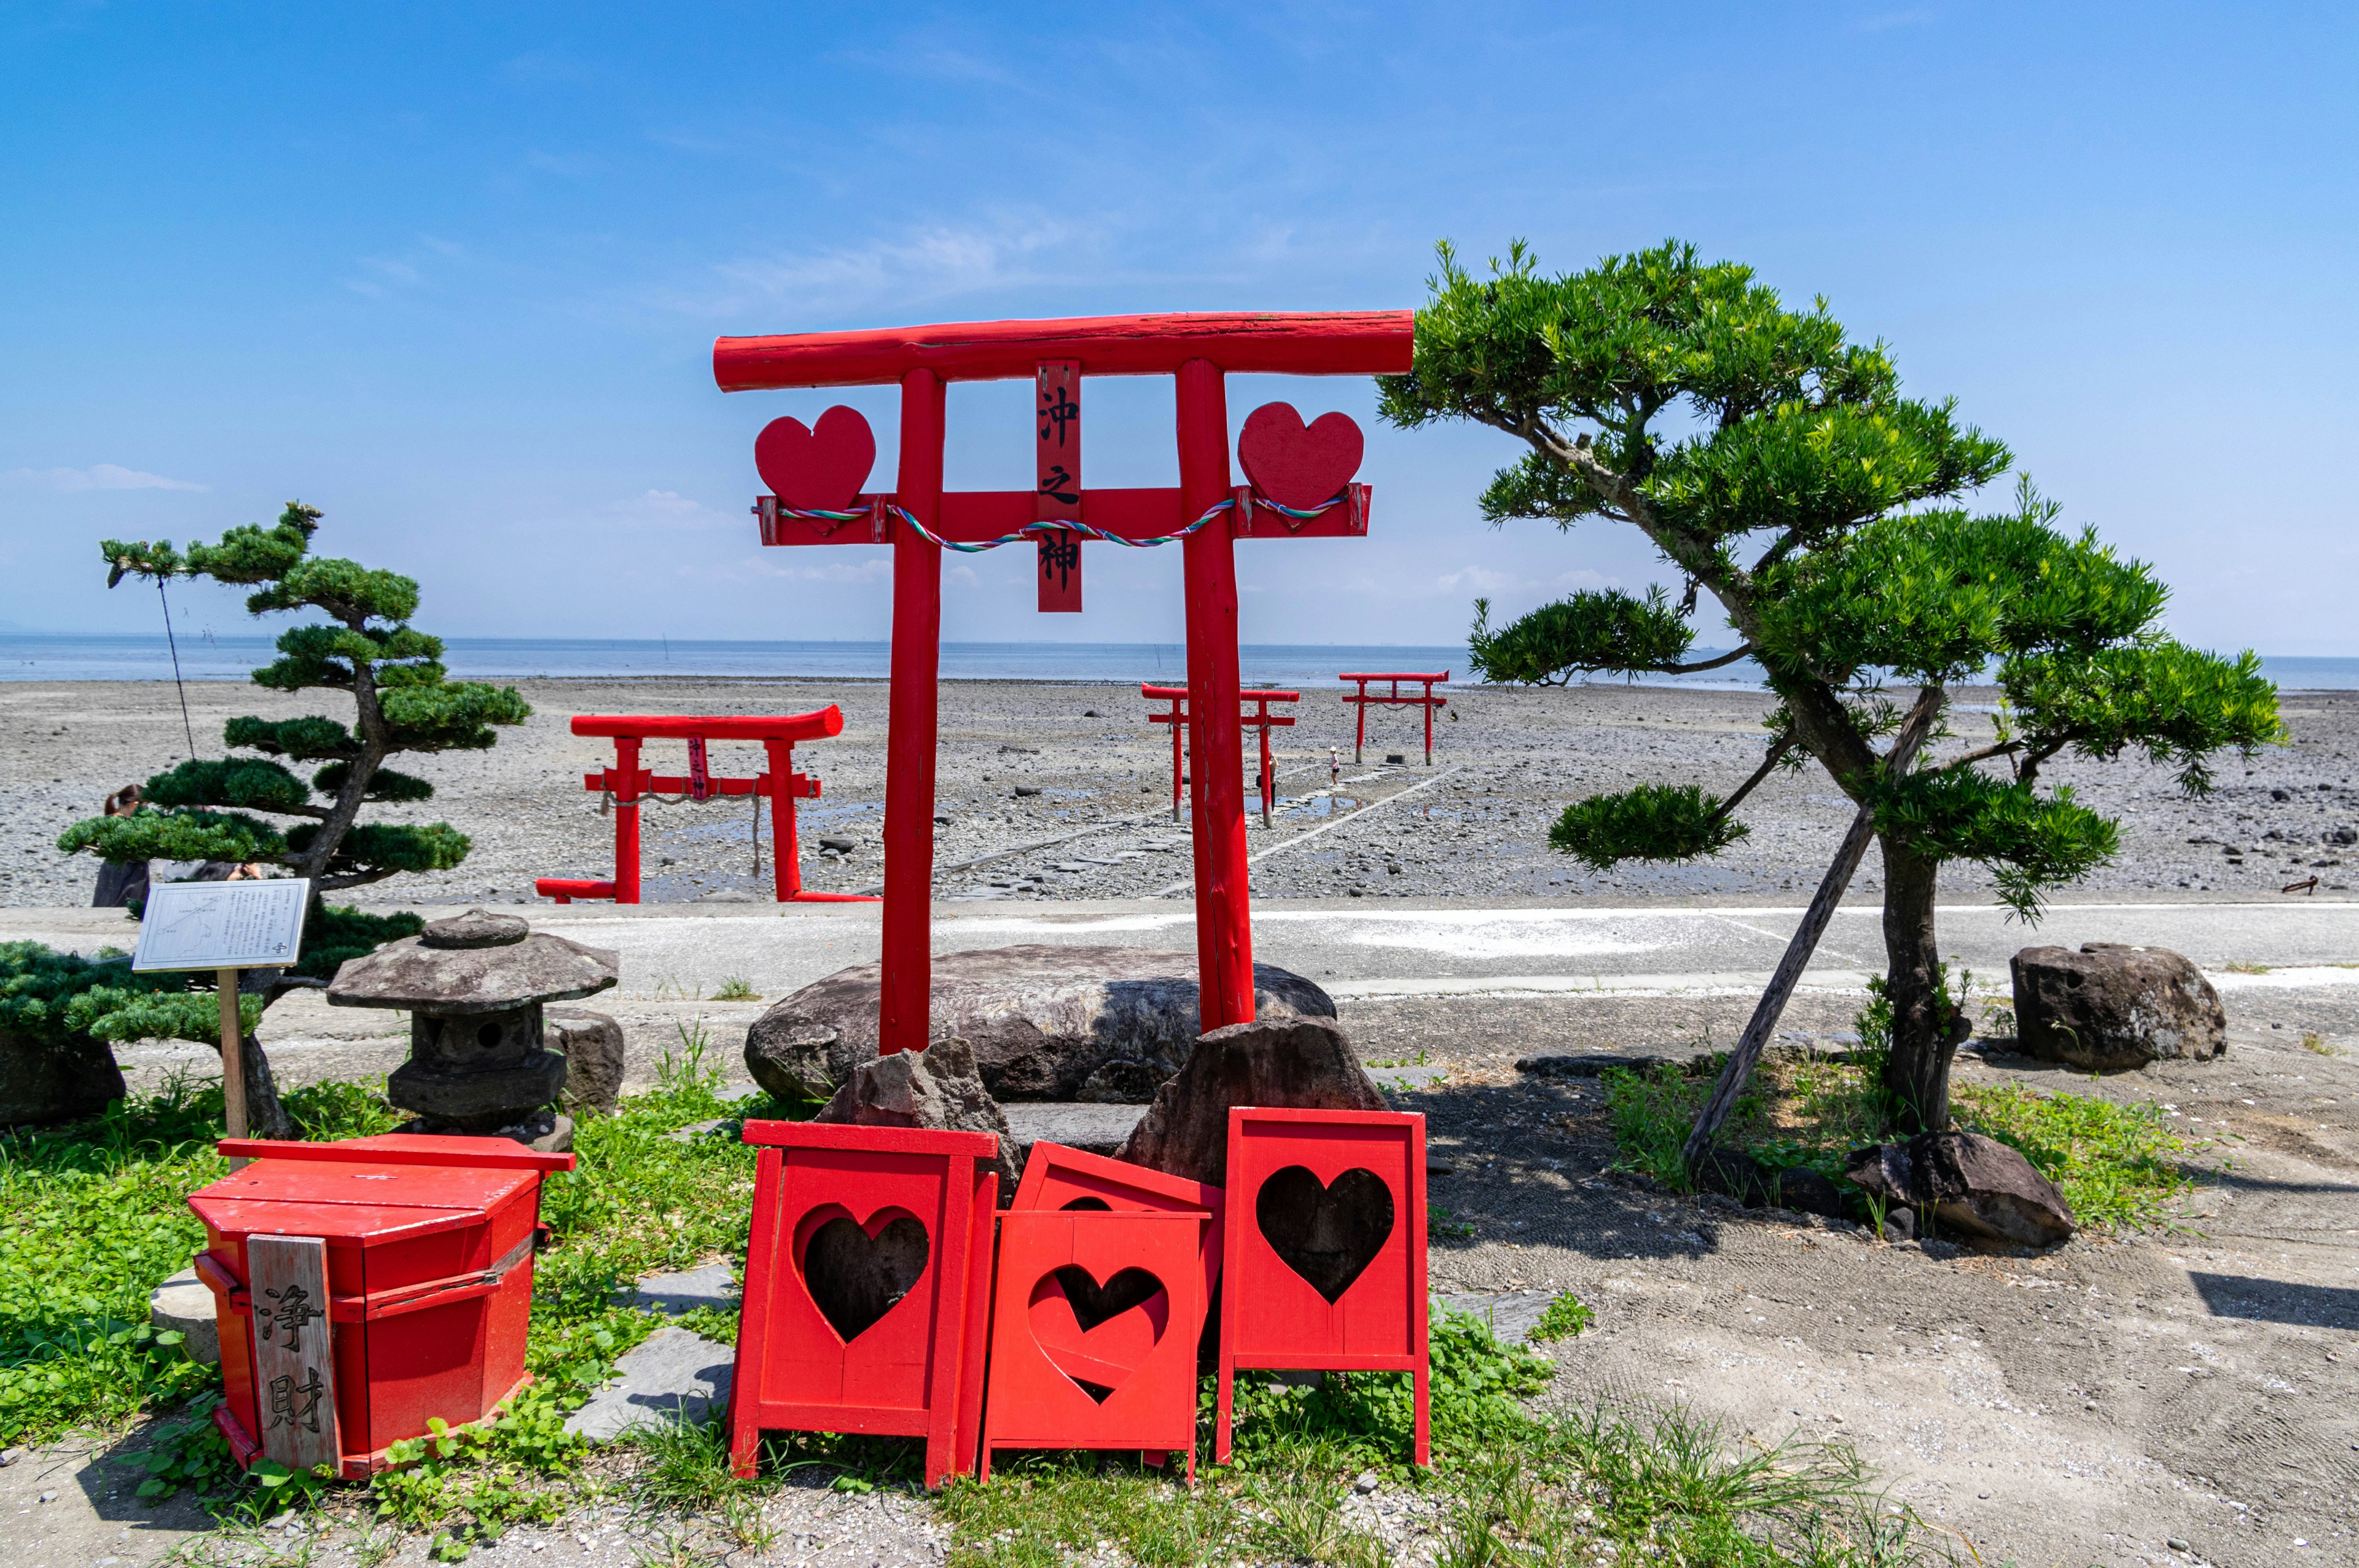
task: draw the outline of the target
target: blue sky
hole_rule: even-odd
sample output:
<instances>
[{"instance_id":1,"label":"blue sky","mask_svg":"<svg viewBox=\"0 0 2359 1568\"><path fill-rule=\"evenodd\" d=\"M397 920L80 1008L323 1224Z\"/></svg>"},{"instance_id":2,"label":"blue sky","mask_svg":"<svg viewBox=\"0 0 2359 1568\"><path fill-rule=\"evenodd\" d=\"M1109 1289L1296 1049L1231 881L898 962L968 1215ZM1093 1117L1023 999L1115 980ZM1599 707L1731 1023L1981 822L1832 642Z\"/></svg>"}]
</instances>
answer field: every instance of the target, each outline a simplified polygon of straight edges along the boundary
<instances>
[{"instance_id":1,"label":"blue sky","mask_svg":"<svg viewBox=\"0 0 2359 1568\"><path fill-rule=\"evenodd\" d=\"M153 598L103 589L98 538L209 535L297 495L327 510L322 546L418 577L427 627L456 634L883 638L888 623L882 550L761 550L748 521L754 433L780 412L815 417L829 394L718 394L708 358L714 334L1158 309L1415 306L1439 237L1479 258L1525 236L1553 268L1680 235L1892 344L1912 393L1955 396L2067 510L2163 571L2180 636L2275 654L2359 654L2349 463L2359 425L2354 125L2359 27L2344 8L1959 5L1025 7L49 5L16 0L0 14L0 622L27 630L157 630ZM1612 527L1485 526L1473 498L1515 448L1493 431L1383 429L1364 381L1237 384L1233 419L1272 395L1361 417L1377 499L1371 539L1239 546L1247 641L1428 643L1462 635L1477 592L1518 611L1581 585L1651 581L1648 552ZM1020 551L959 562L946 586L951 639L1179 640L1179 552L1095 548L1084 616L1038 617ZM1091 382L1090 481L1160 484L1174 476L1168 381ZM1027 485L1022 384L954 388L949 479L955 488ZM249 631L231 593L187 589L191 627ZM892 450L891 396L855 401Z\"/></svg>"}]
</instances>

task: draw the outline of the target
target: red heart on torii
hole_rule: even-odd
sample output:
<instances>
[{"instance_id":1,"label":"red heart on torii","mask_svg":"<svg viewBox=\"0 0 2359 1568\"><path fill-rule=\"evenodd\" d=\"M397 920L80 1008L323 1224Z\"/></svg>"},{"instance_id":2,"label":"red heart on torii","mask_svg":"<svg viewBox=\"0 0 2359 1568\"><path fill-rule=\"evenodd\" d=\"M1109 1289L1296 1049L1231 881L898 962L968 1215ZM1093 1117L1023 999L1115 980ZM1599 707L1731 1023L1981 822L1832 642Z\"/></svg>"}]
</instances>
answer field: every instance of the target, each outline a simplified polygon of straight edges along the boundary
<instances>
[{"instance_id":1,"label":"red heart on torii","mask_svg":"<svg viewBox=\"0 0 2359 1568\"><path fill-rule=\"evenodd\" d=\"M1341 494L1360 466L1364 454L1364 435L1353 420L1341 412L1327 412L1307 427L1292 405L1278 401L1257 407L1245 421L1238 438L1238 458L1249 481L1265 498L1303 512L1321 507Z\"/></svg>"},{"instance_id":2,"label":"red heart on torii","mask_svg":"<svg viewBox=\"0 0 2359 1568\"><path fill-rule=\"evenodd\" d=\"M1101 1404L1145 1363L1169 1325L1170 1299L1161 1281L1148 1271L1135 1267L1119 1270L1103 1286L1082 1266L1072 1263L1051 1271L1035 1283L1028 1305L1029 1327L1050 1364Z\"/></svg>"},{"instance_id":3,"label":"red heart on torii","mask_svg":"<svg viewBox=\"0 0 2359 1568\"><path fill-rule=\"evenodd\" d=\"M791 416L772 420L759 434L755 444L755 460L761 479L786 506L798 510L850 511L874 467L876 450L873 431L862 413L846 406L832 406L821 415L814 429Z\"/></svg>"}]
</instances>

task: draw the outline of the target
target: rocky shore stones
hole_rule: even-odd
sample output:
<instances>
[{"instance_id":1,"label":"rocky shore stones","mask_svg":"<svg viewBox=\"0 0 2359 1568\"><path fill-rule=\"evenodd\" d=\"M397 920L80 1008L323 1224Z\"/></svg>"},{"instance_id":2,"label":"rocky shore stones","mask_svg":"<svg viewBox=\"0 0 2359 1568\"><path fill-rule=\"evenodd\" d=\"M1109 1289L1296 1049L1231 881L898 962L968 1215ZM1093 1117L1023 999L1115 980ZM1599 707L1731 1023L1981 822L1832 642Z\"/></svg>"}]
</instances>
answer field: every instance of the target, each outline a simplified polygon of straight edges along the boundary
<instances>
[{"instance_id":1,"label":"rocky shore stones","mask_svg":"<svg viewBox=\"0 0 2359 1568\"><path fill-rule=\"evenodd\" d=\"M1144 1102L1187 1061L1200 1030L1196 957L1110 946L1026 946L937 954L932 968L931 1028L936 1039L955 1035L970 1044L983 1084L997 1100ZM756 1081L779 1098L825 1100L863 1065L876 1060L880 965L868 964L840 970L779 1000L751 1027L745 1048L746 1064ZM1256 965L1256 1013L1265 1019L1335 1016L1332 1000L1312 981L1272 965Z\"/></svg>"},{"instance_id":2,"label":"rocky shore stones","mask_svg":"<svg viewBox=\"0 0 2359 1568\"><path fill-rule=\"evenodd\" d=\"M1224 1184L1229 1111L1232 1106L1383 1111L1390 1108L1360 1062L1344 1031L1329 1017L1266 1018L1203 1033L1181 1071L1160 1087L1153 1104L1114 1156L1129 1162L1212 1184Z\"/></svg>"},{"instance_id":3,"label":"rocky shore stones","mask_svg":"<svg viewBox=\"0 0 2359 1568\"><path fill-rule=\"evenodd\" d=\"M1957 1235L2040 1249L2066 1240L2078 1230L2077 1221L2062 1194L2016 1149L1978 1134L1947 1131L1922 1134L1903 1143L1888 1143L1854 1151L1846 1164L1847 1178L1894 1209L1931 1209L1939 1223Z\"/></svg>"},{"instance_id":4,"label":"rocky shore stones","mask_svg":"<svg viewBox=\"0 0 2359 1568\"><path fill-rule=\"evenodd\" d=\"M127 1093L125 1082L107 1044L82 1034L53 1044L15 1031L0 1030L0 1127L51 1125L95 1115Z\"/></svg>"},{"instance_id":5,"label":"rocky shore stones","mask_svg":"<svg viewBox=\"0 0 2359 1568\"><path fill-rule=\"evenodd\" d=\"M341 965L327 991L332 1005L407 1009L411 1012L411 1058L388 1076L386 1098L417 1117L404 1131L508 1136L547 1152L571 1148L571 1121L546 1108L558 1099L569 1074L566 1056L545 1048L544 1003L586 997L615 985L620 963L615 953L533 933L523 919L477 909L429 924L419 935L397 941Z\"/></svg>"},{"instance_id":6,"label":"rocky shore stones","mask_svg":"<svg viewBox=\"0 0 2359 1568\"><path fill-rule=\"evenodd\" d=\"M567 1068L560 1102L568 1112L611 1114L616 1108L625 1071L625 1044L621 1023L612 1016L586 1009L550 1006L543 1011L544 1046L564 1057Z\"/></svg>"},{"instance_id":7,"label":"rocky shore stones","mask_svg":"<svg viewBox=\"0 0 2359 1568\"><path fill-rule=\"evenodd\" d=\"M2225 1051L2226 1019L2217 992L2191 961L2165 948L2092 942L2076 952L2060 946L2023 948L2011 961L2019 1051L2029 1056L2092 1070L2140 1068L2159 1058L2208 1060Z\"/></svg>"},{"instance_id":8,"label":"rocky shore stones","mask_svg":"<svg viewBox=\"0 0 2359 1568\"><path fill-rule=\"evenodd\" d=\"M924 1051L905 1051L877 1058L856 1069L814 1118L816 1122L987 1132L998 1140L995 1166L1000 1173L1002 1203L1011 1197L1017 1173L1013 1158L1014 1141L1006 1119L977 1073L974 1055L967 1041L954 1037L936 1041Z\"/></svg>"}]
</instances>

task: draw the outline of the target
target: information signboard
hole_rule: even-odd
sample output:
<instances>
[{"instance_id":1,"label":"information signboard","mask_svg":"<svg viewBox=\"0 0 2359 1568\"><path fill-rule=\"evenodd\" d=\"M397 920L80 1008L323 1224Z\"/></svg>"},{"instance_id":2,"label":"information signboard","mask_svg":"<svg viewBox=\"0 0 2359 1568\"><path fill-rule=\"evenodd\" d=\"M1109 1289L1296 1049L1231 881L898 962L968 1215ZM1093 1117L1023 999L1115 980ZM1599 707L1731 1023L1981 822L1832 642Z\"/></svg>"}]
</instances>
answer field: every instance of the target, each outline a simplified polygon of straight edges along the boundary
<instances>
[{"instance_id":1,"label":"information signboard","mask_svg":"<svg viewBox=\"0 0 2359 1568\"><path fill-rule=\"evenodd\" d=\"M132 967L135 971L212 970L287 967L296 961L311 884L307 878L157 883L150 887Z\"/></svg>"}]
</instances>

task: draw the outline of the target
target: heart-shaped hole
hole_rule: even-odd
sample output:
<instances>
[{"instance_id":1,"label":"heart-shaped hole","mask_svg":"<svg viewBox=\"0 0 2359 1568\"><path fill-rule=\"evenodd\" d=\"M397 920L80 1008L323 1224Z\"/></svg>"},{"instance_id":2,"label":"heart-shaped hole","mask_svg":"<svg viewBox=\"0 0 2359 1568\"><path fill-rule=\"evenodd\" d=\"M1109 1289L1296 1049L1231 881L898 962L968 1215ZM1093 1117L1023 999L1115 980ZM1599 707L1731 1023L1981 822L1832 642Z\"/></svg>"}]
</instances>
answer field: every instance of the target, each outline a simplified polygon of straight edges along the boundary
<instances>
[{"instance_id":1,"label":"heart-shaped hole","mask_svg":"<svg viewBox=\"0 0 2359 1568\"><path fill-rule=\"evenodd\" d=\"M1364 456L1364 436L1355 423L1340 411L1324 414L1306 427L1299 412L1289 404L1279 402L1258 406L1245 421L1238 438L1238 460L1253 487L1267 499L1299 510L1312 510L1336 499L1358 470Z\"/></svg>"},{"instance_id":2,"label":"heart-shaped hole","mask_svg":"<svg viewBox=\"0 0 2359 1568\"><path fill-rule=\"evenodd\" d=\"M1256 1220L1263 1237L1283 1260L1332 1304L1351 1287L1379 1252L1396 1227L1393 1194L1383 1179L1365 1168L1350 1168L1324 1185L1309 1168L1295 1164L1277 1171L1263 1184L1256 1200Z\"/></svg>"},{"instance_id":3,"label":"heart-shaped hole","mask_svg":"<svg viewBox=\"0 0 2359 1568\"><path fill-rule=\"evenodd\" d=\"M823 412L813 427L806 427L800 420L788 416L772 421L758 434L755 448L756 465L763 481L786 506L799 510L851 510L875 463L876 449L873 432L863 414L846 406L834 406Z\"/></svg>"},{"instance_id":4,"label":"heart-shaped hole","mask_svg":"<svg viewBox=\"0 0 2359 1568\"><path fill-rule=\"evenodd\" d=\"M1028 1314L1034 1335L1050 1363L1101 1405L1144 1363L1168 1325L1170 1301L1161 1280L1148 1271L1136 1266L1120 1270L1103 1284L1080 1265L1067 1265L1044 1275L1032 1289Z\"/></svg>"},{"instance_id":5,"label":"heart-shaped hole","mask_svg":"<svg viewBox=\"0 0 2359 1568\"><path fill-rule=\"evenodd\" d=\"M1071 1200L1060 1206L1060 1211L1111 1212L1111 1206L1102 1197L1084 1195Z\"/></svg>"},{"instance_id":6,"label":"heart-shaped hole","mask_svg":"<svg viewBox=\"0 0 2359 1568\"><path fill-rule=\"evenodd\" d=\"M831 1219L811 1234L804 1247L801 1266L806 1289L828 1323L847 1345L875 1324L911 1290L927 1269L930 1243L922 1223L907 1215L892 1219L874 1234L846 1216Z\"/></svg>"}]
</instances>

